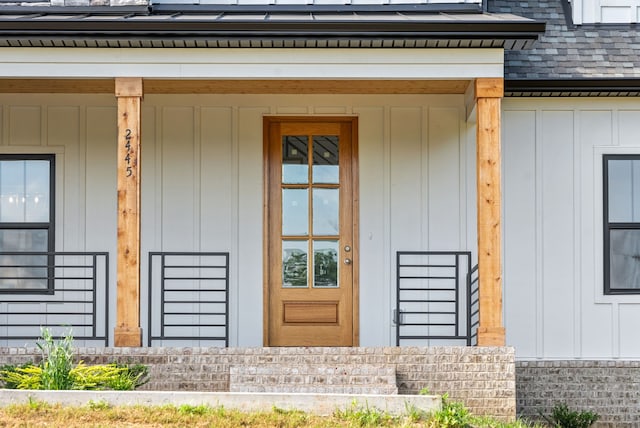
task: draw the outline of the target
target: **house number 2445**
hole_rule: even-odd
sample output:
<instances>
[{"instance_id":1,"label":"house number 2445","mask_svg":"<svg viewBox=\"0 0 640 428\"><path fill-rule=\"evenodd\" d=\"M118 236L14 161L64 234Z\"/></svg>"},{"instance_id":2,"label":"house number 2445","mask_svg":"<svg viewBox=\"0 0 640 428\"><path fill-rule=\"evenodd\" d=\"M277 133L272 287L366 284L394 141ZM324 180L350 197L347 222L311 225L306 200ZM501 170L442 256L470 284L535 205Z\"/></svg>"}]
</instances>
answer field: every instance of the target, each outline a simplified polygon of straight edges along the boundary
<instances>
[{"instance_id":1,"label":"house number 2445","mask_svg":"<svg viewBox=\"0 0 640 428\"><path fill-rule=\"evenodd\" d=\"M126 155L124 159L127 165L126 168L126 177L132 177L133 171L131 164L131 152L132 150L131 145L132 133L131 129L126 128L125 133L125 141Z\"/></svg>"}]
</instances>

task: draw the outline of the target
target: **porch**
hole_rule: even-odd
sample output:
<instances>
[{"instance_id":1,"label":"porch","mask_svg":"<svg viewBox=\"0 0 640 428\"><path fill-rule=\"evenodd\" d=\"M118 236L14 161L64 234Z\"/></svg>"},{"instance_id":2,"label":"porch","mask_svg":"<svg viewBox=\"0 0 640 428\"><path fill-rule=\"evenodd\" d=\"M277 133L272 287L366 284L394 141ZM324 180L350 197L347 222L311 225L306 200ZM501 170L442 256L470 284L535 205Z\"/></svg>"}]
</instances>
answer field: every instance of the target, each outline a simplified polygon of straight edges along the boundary
<instances>
[{"instance_id":1,"label":"porch","mask_svg":"<svg viewBox=\"0 0 640 428\"><path fill-rule=\"evenodd\" d=\"M243 267L266 265L266 250L254 237L266 234L259 203L264 187L262 119L270 114L301 117L352 116L358 118L359 168L355 177L361 194L353 201L360 218L355 238L357 283L362 284L354 304L356 345L429 344L440 338L457 340L462 344L475 343L467 323L471 299L466 285L454 285L460 296L451 314L456 321L439 321L442 302L430 302L423 296L418 310L411 310L398 294L397 253L432 248L454 253L457 248L473 248L483 238L486 245L499 245L499 218L488 228L477 228L482 216L499 215L499 197L486 196L484 202L491 212L475 212L476 189L500 191L490 176L491 185L477 186L475 150L485 129L477 123L482 114L477 93L495 101L485 113L499 111L500 79L476 79L462 83L427 81L404 87L405 81L390 81L366 95L326 94L323 84L304 99L287 93L300 88L290 82L270 82L264 91L285 93L268 95L155 95L123 97L123 88L142 83L142 79L116 79L118 105L107 95L71 94L44 95L39 81L21 81L23 94L14 95L16 81L6 81L4 143L11 152L33 151L33 140L40 141L37 152L54 152L61 167L56 172L56 247L67 249L88 248L102 249L105 241L111 258L109 277L121 283L108 285L107 308L95 329L106 328L95 336L119 345L119 326L135 324L137 345L162 344L162 338L176 336L175 346L212 345L253 346L268 343L256 316L265 310L264 272ZM176 332L179 325L166 325L153 332L148 327L164 316L150 311L166 307L165 303L147 301L168 294L149 284L155 274L148 254L189 253L225 253L228 261L219 265L229 283L225 298L199 313L201 325L187 326L198 333ZM479 317L479 343L490 344L482 329L483 307L487 314L483 319L501 323L500 273L487 282L494 285L481 295L473 315ZM164 311L175 317L167 324L180 324L207 300L194 289L179 293L183 308ZM127 178L132 165L139 167L138 180L126 180L128 188L119 189L117 202L107 185L115 176ZM138 127L145 138L136 161L126 147ZM489 120L486 137L492 152L481 156L499 156L495 123ZM111 144L118 137L113 127L119 115L138 119L137 124L120 125L123 144ZM201 91L205 82L192 82L188 90L176 83L178 91ZM37 115L45 128L34 133L27 129ZM63 92L72 90L63 80L49 82ZM88 83L77 81L81 92L95 90ZM425 320L415 320L411 312L426 312ZM494 262L498 249L483 256ZM498 161L483 162L495 172ZM425 283L436 279L421 271ZM350 92L342 83L336 83L339 91ZM46 313L47 302L39 302L41 312ZM454 332L438 333L454 324ZM218 318L231 316L231 322L220 322ZM482 251L478 260L482 277ZM468 271L455 273L465 279ZM190 269L201 271L196 262Z\"/></svg>"}]
</instances>

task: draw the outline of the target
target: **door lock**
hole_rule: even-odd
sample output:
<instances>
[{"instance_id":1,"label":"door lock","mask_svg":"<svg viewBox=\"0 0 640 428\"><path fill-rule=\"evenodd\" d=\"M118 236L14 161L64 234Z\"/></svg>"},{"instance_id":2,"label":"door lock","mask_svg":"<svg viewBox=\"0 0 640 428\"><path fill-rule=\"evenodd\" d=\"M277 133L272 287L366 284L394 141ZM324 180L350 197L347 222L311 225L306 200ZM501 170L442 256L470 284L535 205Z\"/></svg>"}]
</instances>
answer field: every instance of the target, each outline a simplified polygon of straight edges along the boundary
<instances>
[{"instance_id":1,"label":"door lock","mask_svg":"<svg viewBox=\"0 0 640 428\"><path fill-rule=\"evenodd\" d=\"M352 260L348 258L345 258L344 260L344 264L346 265L350 265L352 262Z\"/></svg>"}]
</instances>

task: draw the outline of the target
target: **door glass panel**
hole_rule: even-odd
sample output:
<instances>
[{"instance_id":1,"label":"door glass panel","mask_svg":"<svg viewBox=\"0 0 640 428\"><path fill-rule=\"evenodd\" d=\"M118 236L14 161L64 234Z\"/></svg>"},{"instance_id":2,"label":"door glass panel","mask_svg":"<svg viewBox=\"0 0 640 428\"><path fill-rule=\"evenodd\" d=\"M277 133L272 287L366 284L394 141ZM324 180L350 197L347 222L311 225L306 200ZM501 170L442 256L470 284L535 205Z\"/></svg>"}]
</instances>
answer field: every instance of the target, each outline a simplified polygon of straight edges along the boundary
<instances>
[{"instance_id":1,"label":"door glass panel","mask_svg":"<svg viewBox=\"0 0 640 428\"><path fill-rule=\"evenodd\" d=\"M338 240L334 241L314 240L313 244L314 264L314 287L338 287Z\"/></svg>"},{"instance_id":2,"label":"door glass panel","mask_svg":"<svg viewBox=\"0 0 640 428\"><path fill-rule=\"evenodd\" d=\"M307 279L308 241L290 241L284 240L282 243L282 281L283 287L307 287Z\"/></svg>"},{"instance_id":3,"label":"door glass panel","mask_svg":"<svg viewBox=\"0 0 640 428\"><path fill-rule=\"evenodd\" d=\"M339 183L339 153L338 149L339 145L339 136L313 136L313 166L312 177L314 183L326 183L335 184Z\"/></svg>"},{"instance_id":4,"label":"door glass panel","mask_svg":"<svg viewBox=\"0 0 640 428\"><path fill-rule=\"evenodd\" d=\"M301 184L308 183L308 136L282 136L282 183L289 184Z\"/></svg>"},{"instance_id":5,"label":"door glass panel","mask_svg":"<svg viewBox=\"0 0 640 428\"><path fill-rule=\"evenodd\" d=\"M339 189L335 188L331 189L313 188L313 235L338 235L339 231Z\"/></svg>"},{"instance_id":6,"label":"door glass panel","mask_svg":"<svg viewBox=\"0 0 640 428\"><path fill-rule=\"evenodd\" d=\"M308 189L282 189L282 234L290 236L293 235L308 235L308 216L309 212L308 201Z\"/></svg>"}]
</instances>

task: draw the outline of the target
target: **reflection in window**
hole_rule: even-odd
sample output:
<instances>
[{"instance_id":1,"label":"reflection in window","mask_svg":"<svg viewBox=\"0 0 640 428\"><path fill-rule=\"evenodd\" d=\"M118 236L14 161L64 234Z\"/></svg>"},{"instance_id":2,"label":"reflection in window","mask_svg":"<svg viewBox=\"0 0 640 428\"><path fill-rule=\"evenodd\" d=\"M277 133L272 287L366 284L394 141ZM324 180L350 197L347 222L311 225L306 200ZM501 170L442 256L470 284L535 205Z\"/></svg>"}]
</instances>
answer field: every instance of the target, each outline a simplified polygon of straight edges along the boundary
<instances>
[{"instance_id":1,"label":"reflection in window","mask_svg":"<svg viewBox=\"0 0 640 428\"><path fill-rule=\"evenodd\" d=\"M327 241L319 240L313 242L314 266L314 287L338 287L338 241Z\"/></svg>"},{"instance_id":2,"label":"reflection in window","mask_svg":"<svg viewBox=\"0 0 640 428\"><path fill-rule=\"evenodd\" d=\"M304 136L283 136L282 141L282 183L287 184L304 184L308 182L308 137Z\"/></svg>"},{"instance_id":3,"label":"reflection in window","mask_svg":"<svg viewBox=\"0 0 640 428\"><path fill-rule=\"evenodd\" d=\"M52 285L48 278L49 269L47 267L50 258L46 255L19 254L29 252L39 252L44 253L53 251L53 185L54 159L53 155L0 155L0 252L7 253L0 257L0 291L47 291Z\"/></svg>"},{"instance_id":4,"label":"reflection in window","mask_svg":"<svg viewBox=\"0 0 640 428\"><path fill-rule=\"evenodd\" d=\"M307 287L307 280L308 258L307 254L308 248L308 241L282 241L282 261L283 277L282 281L283 287Z\"/></svg>"},{"instance_id":5,"label":"reflection in window","mask_svg":"<svg viewBox=\"0 0 640 428\"><path fill-rule=\"evenodd\" d=\"M322 183L335 184L339 183L339 137L335 136L313 136L313 183Z\"/></svg>"}]
</instances>

